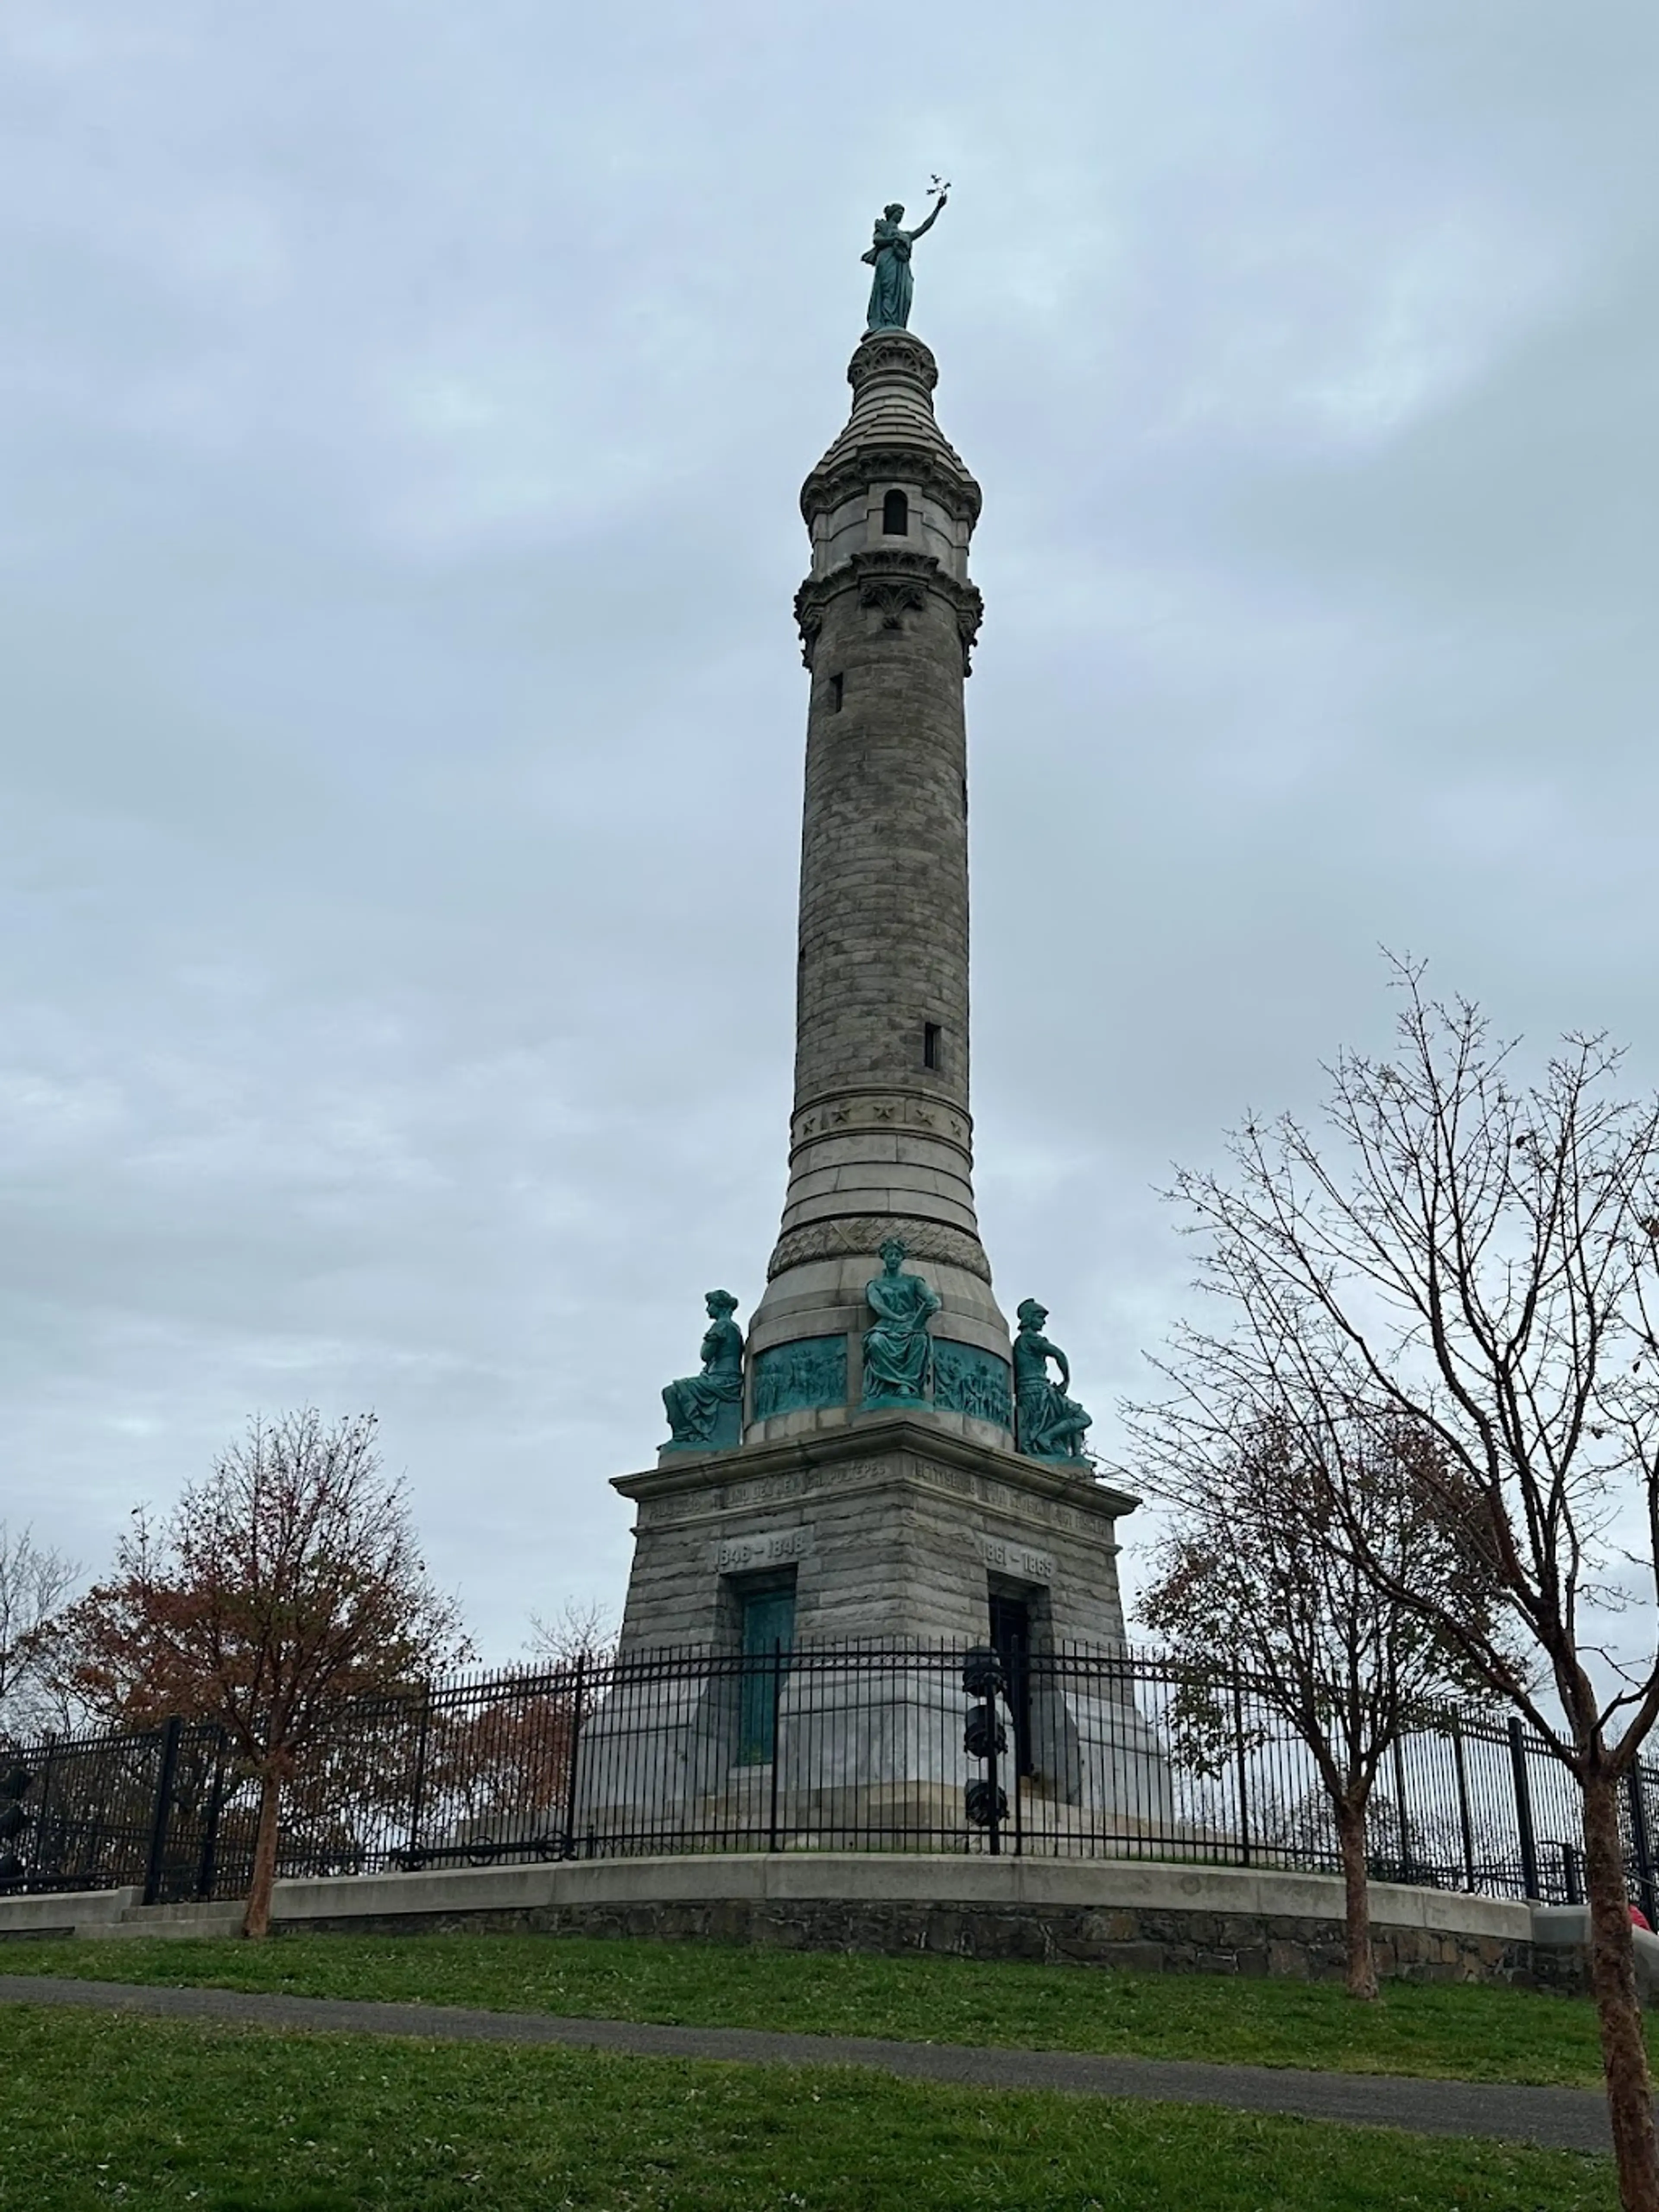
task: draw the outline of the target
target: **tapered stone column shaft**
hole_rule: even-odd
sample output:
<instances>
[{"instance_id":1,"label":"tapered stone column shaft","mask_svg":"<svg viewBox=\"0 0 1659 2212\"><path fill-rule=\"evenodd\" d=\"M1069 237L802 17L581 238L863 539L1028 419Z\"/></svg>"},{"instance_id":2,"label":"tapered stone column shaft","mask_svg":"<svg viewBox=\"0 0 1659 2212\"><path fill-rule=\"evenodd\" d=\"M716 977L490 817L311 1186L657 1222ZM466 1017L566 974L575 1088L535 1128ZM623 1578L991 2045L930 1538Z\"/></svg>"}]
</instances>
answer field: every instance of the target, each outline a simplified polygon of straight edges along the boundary
<instances>
[{"instance_id":1,"label":"tapered stone column shaft","mask_svg":"<svg viewBox=\"0 0 1659 2212\"><path fill-rule=\"evenodd\" d=\"M938 1411L992 1437L1001 1385L986 1360L1007 1362L1008 1331L993 1297L974 1204L969 1094L968 810L963 689L981 605L966 565L980 489L936 425L931 397L938 372L929 349L904 331L867 337L848 368L854 400L847 427L805 482L800 503L812 540L812 568L796 602L811 675L800 887L795 1084L788 1188L767 1291L750 1324L750 1441L843 1422L860 1399L857 1340L869 1320L863 1296L884 1239L896 1235L945 1302L933 1332L948 1346ZM845 1358L841 1389L830 1370Z\"/></svg>"}]
</instances>

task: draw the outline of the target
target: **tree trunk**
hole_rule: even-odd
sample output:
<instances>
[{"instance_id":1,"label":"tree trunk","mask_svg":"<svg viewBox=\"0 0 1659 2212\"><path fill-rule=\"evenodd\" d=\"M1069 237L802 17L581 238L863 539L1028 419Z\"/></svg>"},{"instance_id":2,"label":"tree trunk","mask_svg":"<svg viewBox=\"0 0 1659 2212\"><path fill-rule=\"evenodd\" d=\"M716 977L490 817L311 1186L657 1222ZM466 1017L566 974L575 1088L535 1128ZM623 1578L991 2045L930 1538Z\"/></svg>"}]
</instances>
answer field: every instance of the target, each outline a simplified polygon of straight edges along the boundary
<instances>
[{"instance_id":1,"label":"tree trunk","mask_svg":"<svg viewBox=\"0 0 1659 2212\"><path fill-rule=\"evenodd\" d=\"M1659 2143L1656 2140L1640 2008L1637 1995L1632 1941L1615 1781L1600 1775L1583 1785L1583 1815L1586 1889L1589 1905L1591 1986L1598 2014L1607 2100L1623 2212L1659 2212Z\"/></svg>"},{"instance_id":2,"label":"tree trunk","mask_svg":"<svg viewBox=\"0 0 1659 2212\"><path fill-rule=\"evenodd\" d=\"M1374 2000L1379 1994L1371 1936L1364 1806L1339 1800L1334 1806L1345 1888L1347 1994L1358 1999Z\"/></svg>"},{"instance_id":3,"label":"tree trunk","mask_svg":"<svg viewBox=\"0 0 1659 2212\"><path fill-rule=\"evenodd\" d=\"M268 1768L262 1777L251 1880L242 1928L244 1938L262 1939L269 1936L272 1899L277 1857L281 1784L277 1772Z\"/></svg>"}]
</instances>

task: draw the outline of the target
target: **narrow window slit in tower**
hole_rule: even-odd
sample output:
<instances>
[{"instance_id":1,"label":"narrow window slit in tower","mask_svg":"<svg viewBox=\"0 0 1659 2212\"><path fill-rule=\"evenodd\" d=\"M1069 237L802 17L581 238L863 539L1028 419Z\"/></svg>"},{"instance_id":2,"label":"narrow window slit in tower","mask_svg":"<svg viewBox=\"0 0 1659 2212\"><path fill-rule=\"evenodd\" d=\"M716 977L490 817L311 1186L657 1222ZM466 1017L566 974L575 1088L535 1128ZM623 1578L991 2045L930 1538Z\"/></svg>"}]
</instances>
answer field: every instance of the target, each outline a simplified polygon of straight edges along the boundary
<instances>
[{"instance_id":1,"label":"narrow window slit in tower","mask_svg":"<svg viewBox=\"0 0 1659 2212\"><path fill-rule=\"evenodd\" d=\"M842 709L844 695L844 676L839 672L830 677L830 710L838 714Z\"/></svg>"},{"instance_id":2,"label":"narrow window slit in tower","mask_svg":"<svg viewBox=\"0 0 1659 2212\"><path fill-rule=\"evenodd\" d=\"M908 535L908 510L907 495L902 490L895 489L887 492L884 499L883 515L883 532L886 535Z\"/></svg>"},{"instance_id":3,"label":"narrow window slit in tower","mask_svg":"<svg viewBox=\"0 0 1659 2212\"><path fill-rule=\"evenodd\" d=\"M937 1071L940 1066L940 1025L930 1022L924 1024L923 1039L923 1065L926 1069Z\"/></svg>"}]
</instances>

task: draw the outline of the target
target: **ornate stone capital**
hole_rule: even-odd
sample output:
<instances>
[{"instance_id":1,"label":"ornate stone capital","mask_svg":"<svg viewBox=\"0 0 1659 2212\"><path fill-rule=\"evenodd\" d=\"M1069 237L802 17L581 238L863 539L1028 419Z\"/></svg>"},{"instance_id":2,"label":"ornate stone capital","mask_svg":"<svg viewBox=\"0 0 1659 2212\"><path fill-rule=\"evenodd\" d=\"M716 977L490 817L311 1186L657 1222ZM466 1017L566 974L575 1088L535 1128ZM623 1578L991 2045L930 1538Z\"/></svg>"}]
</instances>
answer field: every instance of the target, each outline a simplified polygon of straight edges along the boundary
<instances>
[{"instance_id":1,"label":"ornate stone capital","mask_svg":"<svg viewBox=\"0 0 1659 2212\"><path fill-rule=\"evenodd\" d=\"M936 359L927 344L905 330L883 330L867 334L854 351L847 370L848 380L856 395L875 376L900 374L921 382L930 394L938 385L939 373Z\"/></svg>"}]
</instances>

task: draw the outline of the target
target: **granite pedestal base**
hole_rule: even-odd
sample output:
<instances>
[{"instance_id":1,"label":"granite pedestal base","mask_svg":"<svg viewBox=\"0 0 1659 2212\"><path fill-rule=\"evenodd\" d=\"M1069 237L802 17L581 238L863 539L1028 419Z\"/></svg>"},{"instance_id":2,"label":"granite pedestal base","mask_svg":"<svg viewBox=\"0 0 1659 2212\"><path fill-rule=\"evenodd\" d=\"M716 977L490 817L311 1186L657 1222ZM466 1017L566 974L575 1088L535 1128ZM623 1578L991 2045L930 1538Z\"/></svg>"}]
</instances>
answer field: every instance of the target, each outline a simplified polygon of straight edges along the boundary
<instances>
[{"instance_id":1,"label":"granite pedestal base","mask_svg":"<svg viewBox=\"0 0 1659 2212\"><path fill-rule=\"evenodd\" d=\"M1162 1751L1127 1695L1115 1698L1097 1667L1072 1682L1052 1662L1070 1645L1108 1654L1122 1647L1115 1522L1137 1502L1076 1469L1024 1459L913 1415L868 1415L830 1431L696 1457L616 1481L636 1505L635 1554L622 1635L620 1681L589 1723L581 1758L578 1826L596 1836L632 1835L655 1849L781 1832L799 1844L841 1836L972 1843L963 1809L965 1785L984 1771L962 1745L967 1703L953 1656L972 1645L1012 1639L1036 1662L1018 1731L1026 1795L1061 1827L1098 1827L1116 1813L1151 1828L1173 1818ZM777 1635L758 1643L750 1632L758 1604Z\"/></svg>"}]
</instances>

